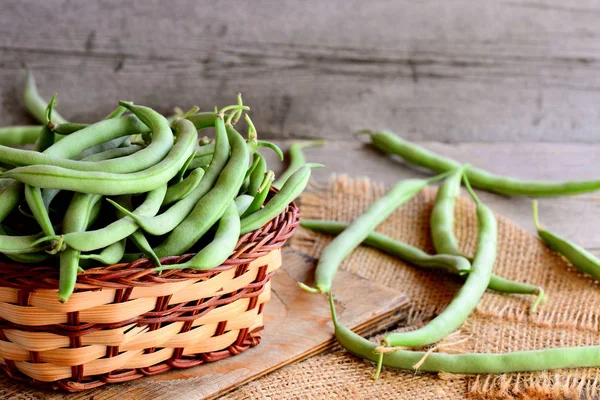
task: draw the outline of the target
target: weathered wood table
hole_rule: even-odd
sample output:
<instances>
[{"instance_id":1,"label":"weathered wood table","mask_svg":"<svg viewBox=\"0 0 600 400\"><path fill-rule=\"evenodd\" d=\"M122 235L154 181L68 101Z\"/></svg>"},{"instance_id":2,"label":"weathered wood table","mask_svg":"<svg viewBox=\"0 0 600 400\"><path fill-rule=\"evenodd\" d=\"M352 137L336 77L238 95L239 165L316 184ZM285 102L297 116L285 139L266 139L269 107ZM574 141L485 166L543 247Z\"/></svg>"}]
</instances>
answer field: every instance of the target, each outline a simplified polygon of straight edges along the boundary
<instances>
[{"instance_id":1,"label":"weathered wood table","mask_svg":"<svg viewBox=\"0 0 600 400\"><path fill-rule=\"evenodd\" d=\"M553 0L499 0L475 2L466 0L382 1L169 1L41 1L1 0L0 13L0 125L32 122L22 107L23 62L34 68L43 96L59 93L59 110L73 121L97 120L114 108L117 99L133 100L167 113L175 104L185 109L197 104L205 109L234 102L236 92L242 92L262 137L286 143L295 138L327 138L330 145L309 150L311 160L325 163L328 168L314 171L316 179L323 181L332 173L365 176L391 184L402 178L422 174L365 146L351 135L360 128L387 128L443 154L493 171L523 178L560 179L600 178L597 163L600 159L600 1ZM542 201L542 218L548 226L598 254L600 249L600 193ZM533 232L529 199L482 195L493 209Z\"/></svg>"}]
</instances>

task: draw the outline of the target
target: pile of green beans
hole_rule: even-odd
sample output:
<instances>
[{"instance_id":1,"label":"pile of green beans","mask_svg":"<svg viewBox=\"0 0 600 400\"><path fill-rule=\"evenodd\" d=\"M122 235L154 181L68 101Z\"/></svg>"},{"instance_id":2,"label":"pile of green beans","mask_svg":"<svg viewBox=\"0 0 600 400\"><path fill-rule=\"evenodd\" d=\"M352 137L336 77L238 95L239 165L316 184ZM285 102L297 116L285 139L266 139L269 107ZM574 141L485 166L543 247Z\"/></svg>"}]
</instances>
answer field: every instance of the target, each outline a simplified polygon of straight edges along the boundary
<instances>
[{"instance_id":1,"label":"pile of green beans","mask_svg":"<svg viewBox=\"0 0 600 400\"><path fill-rule=\"evenodd\" d=\"M274 143L258 140L256 129L247 113L249 109L238 94L237 103L209 112L200 112L198 107L167 118L151 108L124 101L103 120L88 124L70 122L55 111L56 95L48 103L39 95L32 72L28 71L23 99L27 108L41 126L0 127L0 261L25 265L43 263L57 268L59 275L58 299L65 303L76 289L77 277L90 268L130 261L144 257L153 259L155 273L175 269L191 269L206 270L219 266L232 254L241 236L262 227L282 212L306 187L314 164L295 161L279 191L268 199L275 176L259 151L264 148L272 149L283 159L283 153ZM187 253L196 254L186 263L162 266L160 257L178 256ZM243 117L248 124L248 135L244 136L234 127ZM210 127L215 130L214 139L205 135Z\"/></svg>"},{"instance_id":2,"label":"pile of green beans","mask_svg":"<svg viewBox=\"0 0 600 400\"><path fill-rule=\"evenodd\" d=\"M401 181L350 223L322 220L307 220L300 222L303 227L316 232L338 235L322 252L315 273L315 289L299 282L300 287L312 293L328 293L336 339L346 349L353 354L377 363L375 378L379 377L382 366L412 370L465 374L521 372L598 366L599 345L513 352L504 354L459 354L453 355L433 352L437 346L426 352L414 349L437 343L447 338L462 325L477 306L487 288L505 293L538 295L531 307L532 314L547 299L541 287L522 282L516 282L497 276L493 272L497 249L497 223L493 212L480 201L471 186L506 195L520 195L537 197L571 195L600 190L600 181L578 181L562 182L526 181L500 176L442 157L387 132L362 131L370 136L372 145L387 153L398 155L410 163L443 174L428 180L411 180ZM337 318L332 291L332 283L340 263L361 243L375 248L421 268L437 268L466 278L464 284L444 310L419 329L387 335L379 345L361 337L342 325ZM437 255L431 255L409 245L374 231L395 209L417 194L425 185L445 177L438 190L430 218L430 232ZM546 245L560 254L576 268L598 280L600 279L600 260L581 247L540 226L537 201L533 201L533 217L539 236ZM476 205L478 241L474 257L468 259L461 251L454 233L454 209L462 181Z\"/></svg>"}]
</instances>

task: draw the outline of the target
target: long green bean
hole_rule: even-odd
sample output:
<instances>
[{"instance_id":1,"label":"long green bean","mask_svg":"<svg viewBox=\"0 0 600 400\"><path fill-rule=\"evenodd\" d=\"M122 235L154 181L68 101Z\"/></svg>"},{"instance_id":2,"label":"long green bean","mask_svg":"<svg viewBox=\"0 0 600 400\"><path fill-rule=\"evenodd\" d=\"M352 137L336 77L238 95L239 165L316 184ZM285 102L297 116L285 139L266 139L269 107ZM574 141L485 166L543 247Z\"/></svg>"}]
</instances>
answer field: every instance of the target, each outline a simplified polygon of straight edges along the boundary
<instances>
[{"instance_id":1,"label":"long green bean","mask_svg":"<svg viewBox=\"0 0 600 400\"><path fill-rule=\"evenodd\" d=\"M481 169L470 167L465 172L474 187L501 194L541 197L571 195L585 193L600 190L600 180L585 180L558 182L531 180L523 180L497 175ZM441 156L415 144L409 142L389 132L372 132L364 131L370 135L372 144L384 152L395 154L399 156L409 163L423 167L439 173L455 170L460 167L459 163L451 159Z\"/></svg>"}]
</instances>

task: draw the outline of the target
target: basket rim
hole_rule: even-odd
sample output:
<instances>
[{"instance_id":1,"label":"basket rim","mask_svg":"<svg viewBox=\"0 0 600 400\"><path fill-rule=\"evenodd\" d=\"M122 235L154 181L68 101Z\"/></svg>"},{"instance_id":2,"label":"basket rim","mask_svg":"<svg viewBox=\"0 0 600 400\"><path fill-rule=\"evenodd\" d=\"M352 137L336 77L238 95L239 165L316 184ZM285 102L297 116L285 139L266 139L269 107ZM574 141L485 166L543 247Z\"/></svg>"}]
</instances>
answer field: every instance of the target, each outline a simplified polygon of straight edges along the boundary
<instances>
[{"instance_id":1,"label":"basket rim","mask_svg":"<svg viewBox=\"0 0 600 400\"><path fill-rule=\"evenodd\" d=\"M220 273L251 262L282 246L294 233L299 223L299 208L295 202L290 202L282 213L258 229L240 237L234 251L224 263L209 270L179 269L168 270L158 273L153 270L154 261L148 258L144 258L128 263L121 263L108 266L102 266L86 269L84 273L78 275L75 290L79 292L105 288L122 289L168 283L191 279L208 279ZM54 266L31 266L0 261L0 287L9 287L29 292L39 289L47 289L56 290L58 286L58 268ZM159 259L163 265L170 265L184 262L192 258L195 254L190 253L179 256L170 256Z\"/></svg>"}]
</instances>

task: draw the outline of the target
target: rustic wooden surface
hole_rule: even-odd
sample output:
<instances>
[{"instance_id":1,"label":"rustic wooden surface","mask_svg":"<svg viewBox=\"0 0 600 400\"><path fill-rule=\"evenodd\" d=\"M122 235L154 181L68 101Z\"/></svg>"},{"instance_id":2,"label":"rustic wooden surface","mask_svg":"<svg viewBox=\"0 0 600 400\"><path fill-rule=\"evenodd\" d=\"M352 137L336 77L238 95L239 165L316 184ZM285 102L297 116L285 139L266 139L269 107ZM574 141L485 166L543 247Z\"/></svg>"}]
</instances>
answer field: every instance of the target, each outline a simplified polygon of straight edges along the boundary
<instances>
[{"instance_id":1,"label":"rustic wooden surface","mask_svg":"<svg viewBox=\"0 0 600 400\"><path fill-rule=\"evenodd\" d=\"M143 378L123 384L109 385L81 393L66 395L60 392L40 391L12 381L4 375L0 375L0 398L7 400L34 399L106 400L119 398L126 399L165 399L190 400L215 398L249 381L290 363L304 359L333 347L335 343L332 336L333 328L328 301L325 296L310 294L298 288L297 281L311 283L315 260L287 247L283 254L283 267L273 276L271 298L265 308L265 327L262 344L239 355L215 362L188 369L174 370L154 376ZM362 334L378 332L401 321L405 316L405 308L409 302L406 296L378 283L371 282L349 272L341 271L336 278L336 305L342 323Z\"/></svg>"},{"instance_id":2,"label":"rustic wooden surface","mask_svg":"<svg viewBox=\"0 0 600 400\"><path fill-rule=\"evenodd\" d=\"M175 104L184 108L197 104L204 108L231 103L236 93L243 92L261 136L285 145L293 138L327 137L329 146L307 150L310 160L327 164L327 168L314 171L315 180L326 181L331 173L365 176L391 184L404 177L424 175L395 159L387 158L352 137L352 133L361 128L389 128L440 153L497 172L524 178L556 179L599 178L600 133L600 0L436 0L238 1L146 0L142 1L90 0L81 3L65 0L0 0L0 125L31 123L20 101L24 62L35 70L43 96L59 93L59 111L74 121L94 121L113 109L117 99L130 99L168 113ZM541 218L546 225L600 255L600 193L541 201ZM533 233L529 199L482 194L483 199L496 211Z\"/></svg>"}]
</instances>

